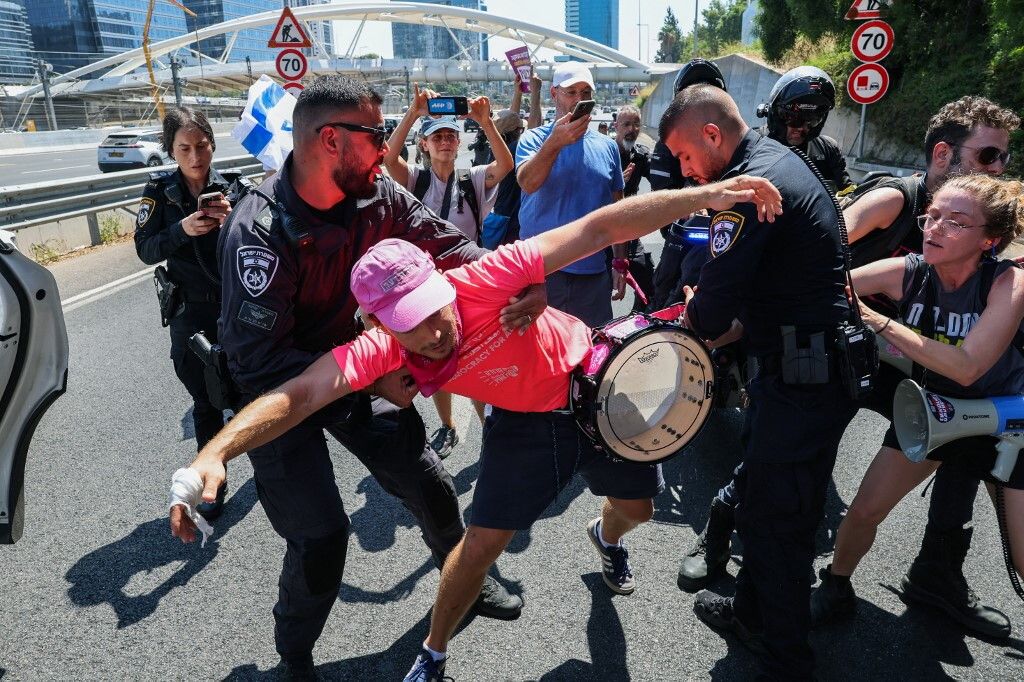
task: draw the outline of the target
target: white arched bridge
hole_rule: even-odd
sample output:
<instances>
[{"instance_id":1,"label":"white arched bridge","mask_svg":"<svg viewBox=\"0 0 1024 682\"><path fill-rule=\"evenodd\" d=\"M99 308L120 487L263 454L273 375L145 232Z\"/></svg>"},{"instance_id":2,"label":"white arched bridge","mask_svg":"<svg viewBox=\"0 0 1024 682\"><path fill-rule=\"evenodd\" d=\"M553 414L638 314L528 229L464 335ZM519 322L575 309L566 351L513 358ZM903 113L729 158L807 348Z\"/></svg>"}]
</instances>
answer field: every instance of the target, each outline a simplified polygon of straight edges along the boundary
<instances>
[{"instance_id":1,"label":"white arched bridge","mask_svg":"<svg viewBox=\"0 0 1024 682\"><path fill-rule=\"evenodd\" d=\"M347 4L326 4L291 8L297 19L304 22L342 20L361 21L346 57L310 57L307 77L325 73L343 73L381 82L512 81L511 67L504 61L472 61L455 55L450 59L427 60L355 59L350 56L367 21L425 25L455 31L468 31L520 41L535 55L539 49L546 48L591 63L595 80L609 82L645 82L679 67L671 64L647 65L609 47L579 36L476 10L411 2L367 2ZM236 36L243 30L267 27L267 36L279 17L279 11L270 11L227 21L149 45L158 85L166 88L173 80L168 58L184 53L190 54L196 64L179 68L180 77L187 80L191 89L238 89L247 87L251 81L248 66L243 62L230 62L231 52ZM54 95L75 96L97 96L116 92L150 87L142 47L94 62L51 79L51 90ZM223 54L205 55L198 52L199 41L226 35ZM275 65L269 61L251 63L252 74L275 73ZM548 76L553 64L534 62L541 77ZM25 91L24 96L38 96L43 88L36 86Z\"/></svg>"}]
</instances>

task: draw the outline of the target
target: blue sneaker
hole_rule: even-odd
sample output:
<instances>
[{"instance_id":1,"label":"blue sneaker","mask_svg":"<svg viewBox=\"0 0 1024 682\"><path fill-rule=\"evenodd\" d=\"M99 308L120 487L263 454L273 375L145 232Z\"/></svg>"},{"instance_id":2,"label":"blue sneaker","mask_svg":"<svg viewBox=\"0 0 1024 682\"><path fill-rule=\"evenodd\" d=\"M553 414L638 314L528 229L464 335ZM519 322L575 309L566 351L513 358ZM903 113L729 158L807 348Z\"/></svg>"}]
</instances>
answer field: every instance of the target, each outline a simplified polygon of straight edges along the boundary
<instances>
[{"instance_id":1,"label":"blue sneaker","mask_svg":"<svg viewBox=\"0 0 1024 682\"><path fill-rule=\"evenodd\" d=\"M588 537L601 556L602 560L602 577L607 586L615 593L625 595L631 594L635 589L635 582L628 559L628 551L622 546L605 547L601 541L599 535L600 518L595 518L587 526Z\"/></svg>"},{"instance_id":2,"label":"blue sneaker","mask_svg":"<svg viewBox=\"0 0 1024 682\"><path fill-rule=\"evenodd\" d=\"M404 682L442 682L453 679L444 675L446 659L439 661L434 660L429 651L423 649L420 653L411 669L404 678Z\"/></svg>"}]
</instances>

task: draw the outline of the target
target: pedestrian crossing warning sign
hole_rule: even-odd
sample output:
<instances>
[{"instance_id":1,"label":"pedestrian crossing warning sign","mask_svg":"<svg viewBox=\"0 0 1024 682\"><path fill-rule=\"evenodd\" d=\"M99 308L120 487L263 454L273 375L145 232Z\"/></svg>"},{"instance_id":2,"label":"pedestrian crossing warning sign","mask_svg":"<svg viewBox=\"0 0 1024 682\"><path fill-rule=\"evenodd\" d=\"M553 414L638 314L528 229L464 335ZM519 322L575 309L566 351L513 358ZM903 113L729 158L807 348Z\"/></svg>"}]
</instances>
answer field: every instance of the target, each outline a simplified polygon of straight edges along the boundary
<instances>
[{"instance_id":1,"label":"pedestrian crossing warning sign","mask_svg":"<svg viewBox=\"0 0 1024 682\"><path fill-rule=\"evenodd\" d=\"M307 34L289 7L285 6L267 45L271 48L310 48L312 44Z\"/></svg>"}]
</instances>

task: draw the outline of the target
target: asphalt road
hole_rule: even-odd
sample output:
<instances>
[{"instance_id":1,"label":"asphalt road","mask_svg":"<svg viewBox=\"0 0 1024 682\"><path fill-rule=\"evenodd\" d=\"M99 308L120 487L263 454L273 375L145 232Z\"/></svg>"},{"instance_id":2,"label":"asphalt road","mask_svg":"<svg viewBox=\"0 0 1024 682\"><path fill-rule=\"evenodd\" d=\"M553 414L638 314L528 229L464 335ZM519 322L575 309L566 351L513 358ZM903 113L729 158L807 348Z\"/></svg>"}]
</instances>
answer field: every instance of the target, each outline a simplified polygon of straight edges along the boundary
<instances>
[{"instance_id":1,"label":"asphalt road","mask_svg":"<svg viewBox=\"0 0 1024 682\"><path fill-rule=\"evenodd\" d=\"M26 536L15 546L0 547L0 678L14 680L65 680L263 679L275 663L271 613L285 544L273 532L257 500L249 464L243 456L230 466L230 503L207 547L184 546L169 536L165 507L171 472L189 462L194 452L187 396L172 373L167 332L160 327L151 282L143 275L121 287L75 299L66 312L71 351L69 387L40 423L28 457ZM694 444L664 468L668 489L656 499L656 519L627 537L639 589L630 597L612 596L601 582L598 558L585 536L585 524L598 513L599 502L576 480L531 531L518 534L499 563L501 579L527 599L523 616L511 623L475 618L453 640L448 674L461 681L559 680L746 680L754 676L754 659L738 642L708 630L691 613L693 598L674 585L678 561L705 522L709 500L737 462L739 414L717 413ZM322 676L342 680L399 680L407 671L424 637L438 580L411 514L379 488L354 457L331 440L338 486L353 522L344 584L315 654ZM1020 680L1024 669L1024 641L989 642L966 635L933 610L906 607L899 599L899 579L916 550L928 503L915 492L898 506L853 580L861 600L856 617L813 634L822 680ZM827 564L835 529L881 439L883 424L876 416L861 413L845 435L819 539L818 567ZM1018 628L1024 627L1024 611L1009 587L1002 565L991 505L979 495L974 546L966 568L972 584L984 601L1002 607ZM143 269L129 242L97 249L51 266L64 301ZM476 473L481 431L467 400L456 400L462 443L445 464L454 477L463 510L469 510ZM742 556L738 546L729 573L716 587L728 592ZM438 424L431 404L420 401L429 432Z\"/></svg>"}]
</instances>

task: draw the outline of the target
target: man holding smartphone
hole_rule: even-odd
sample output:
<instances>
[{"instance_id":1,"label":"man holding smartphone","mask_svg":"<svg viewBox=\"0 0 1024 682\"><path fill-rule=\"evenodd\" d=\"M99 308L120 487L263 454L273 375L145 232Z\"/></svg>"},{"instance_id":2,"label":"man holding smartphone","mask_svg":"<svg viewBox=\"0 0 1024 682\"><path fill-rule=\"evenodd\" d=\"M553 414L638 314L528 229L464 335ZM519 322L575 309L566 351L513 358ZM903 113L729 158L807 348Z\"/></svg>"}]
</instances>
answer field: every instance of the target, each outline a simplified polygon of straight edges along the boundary
<instances>
[{"instance_id":1,"label":"man holding smartphone","mask_svg":"<svg viewBox=\"0 0 1024 682\"><path fill-rule=\"evenodd\" d=\"M521 237L525 239L568 223L623 197L624 182L620 158L615 142L606 136L588 130L593 106L594 83L589 68L577 62L559 64L554 71L550 91L556 112L554 122L526 131L520 138L516 156L516 175L523 192L519 214ZM611 276L605 254L598 252L546 277L549 305L576 316L593 328L612 318L611 300L622 299L625 289L625 274L617 271ZM613 251L618 263L627 263L625 245L615 245Z\"/></svg>"}]
</instances>

